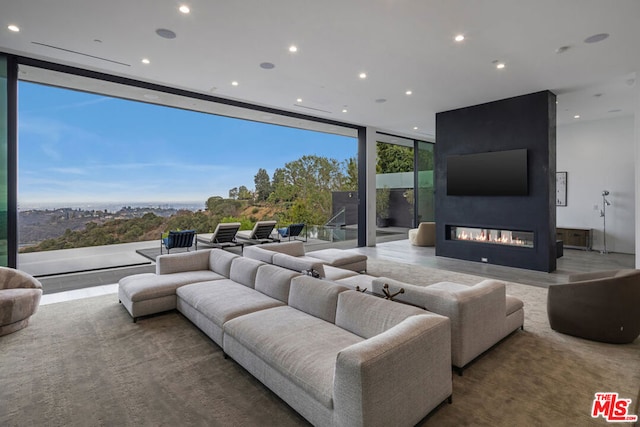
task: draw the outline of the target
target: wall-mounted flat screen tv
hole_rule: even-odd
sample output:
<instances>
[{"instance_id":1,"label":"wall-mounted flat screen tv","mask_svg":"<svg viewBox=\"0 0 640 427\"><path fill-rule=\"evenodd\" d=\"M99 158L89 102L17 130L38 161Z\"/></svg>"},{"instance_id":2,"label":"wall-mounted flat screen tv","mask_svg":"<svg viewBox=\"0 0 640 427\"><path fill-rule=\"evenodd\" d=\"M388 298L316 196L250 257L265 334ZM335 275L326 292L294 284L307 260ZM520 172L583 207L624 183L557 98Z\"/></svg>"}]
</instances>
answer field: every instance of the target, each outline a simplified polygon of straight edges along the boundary
<instances>
[{"instance_id":1,"label":"wall-mounted flat screen tv","mask_svg":"<svg viewBox=\"0 0 640 427\"><path fill-rule=\"evenodd\" d=\"M451 155L447 157L447 195L464 196L511 196L528 194L528 183L527 150L523 149L458 155Z\"/></svg>"}]
</instances>

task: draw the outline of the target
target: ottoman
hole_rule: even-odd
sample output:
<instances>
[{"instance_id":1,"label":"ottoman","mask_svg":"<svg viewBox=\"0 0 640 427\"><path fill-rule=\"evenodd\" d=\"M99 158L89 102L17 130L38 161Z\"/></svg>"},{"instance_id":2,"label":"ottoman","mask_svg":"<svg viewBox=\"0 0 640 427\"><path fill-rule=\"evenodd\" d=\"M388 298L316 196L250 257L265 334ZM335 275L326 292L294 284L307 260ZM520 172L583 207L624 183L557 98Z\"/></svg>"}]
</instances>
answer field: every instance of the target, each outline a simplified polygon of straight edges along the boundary
<instances>
[{"instance_id":1,"label":"ottoman","mask_svg":"<svg viewBox=\"0 0 640 427\"><path fill-rule=\"evenodd\" d=\"M351 270L357 272L365 272L367 267L367 256L353 253L337 249L332 248L330 249L324 249L307 253L307 256L322 260L325 264L343 269Z\"/></svg>"}]
</instances>

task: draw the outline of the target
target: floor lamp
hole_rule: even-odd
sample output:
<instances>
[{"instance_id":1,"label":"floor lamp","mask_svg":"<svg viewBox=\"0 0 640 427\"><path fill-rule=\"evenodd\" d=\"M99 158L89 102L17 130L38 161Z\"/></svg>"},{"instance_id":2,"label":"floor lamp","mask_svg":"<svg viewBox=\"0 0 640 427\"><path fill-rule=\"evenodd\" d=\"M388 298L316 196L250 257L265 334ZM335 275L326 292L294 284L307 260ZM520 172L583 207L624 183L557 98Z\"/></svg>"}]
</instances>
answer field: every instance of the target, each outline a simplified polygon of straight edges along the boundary
<instances>
[{"instance_id":1,"label":"floor lamp","mask_svg":"<svg viewBox=\"0 0 640 427\"><path fill-rule=\"evenodd\" d=\"M602 193L602 200L603 198L602 209L600 215L603 219L603 250L600 252L604 254L608 253L606 243L606 207L611 205L611 203L605 198L610 194L608 190L603 190Z\"/></svg>"}]
</instances>

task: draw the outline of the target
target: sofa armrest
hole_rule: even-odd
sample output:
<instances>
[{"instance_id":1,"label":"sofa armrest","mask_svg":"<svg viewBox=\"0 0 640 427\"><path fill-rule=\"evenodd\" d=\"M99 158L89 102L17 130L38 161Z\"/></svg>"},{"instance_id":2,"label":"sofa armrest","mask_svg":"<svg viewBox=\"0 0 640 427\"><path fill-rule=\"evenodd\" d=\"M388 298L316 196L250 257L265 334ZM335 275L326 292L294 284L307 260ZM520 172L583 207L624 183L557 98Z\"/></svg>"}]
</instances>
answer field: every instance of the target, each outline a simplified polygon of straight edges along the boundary
<instances>
[{"instance_id":1,"label":"sofa armrest","mask_svg":"<svg viewBox=\"0 0 640 427\"><path fill-rule=\"evenodd\" d=\"M430 314L422 314L409 317L399 324L378 335L343 349L337 356L333 394L335 425L387 426L392 425L415 425L439 404L452 394L450 330L449 320L441 316Z\"/></svg>"},{"instance_id":2,"label":"sofa armrest","mask_svg":"<svg viewBox=\"0 0 640 427\"><path fill-rule=\"evenodd\" d=\"M156 258L156 274L160 275L190 271L209 270L209 260L211 250L202 250L200 251L161 255Z\"/></svg>"},{"instance_id":3,"label":"sofa armrest","mask_svg":"<svg viewBox=\"0 0 640 427\"><path fill-rule=\"evenodd\" d=\"M485 280L470 286L453 283L443 282L424 287L408 284L385 278L381 278L373 280L373 292L381 293L382 284L387 283L391 293L395 293L400 287L404 288L405 292L396 296L395 300L412 304L422 307L431 312L448 317L451 321L451 327L452 355L453 365L461 368L505 336L506 306L506 288L504 283L496 280Z\"/></svg>"}]
</instances>

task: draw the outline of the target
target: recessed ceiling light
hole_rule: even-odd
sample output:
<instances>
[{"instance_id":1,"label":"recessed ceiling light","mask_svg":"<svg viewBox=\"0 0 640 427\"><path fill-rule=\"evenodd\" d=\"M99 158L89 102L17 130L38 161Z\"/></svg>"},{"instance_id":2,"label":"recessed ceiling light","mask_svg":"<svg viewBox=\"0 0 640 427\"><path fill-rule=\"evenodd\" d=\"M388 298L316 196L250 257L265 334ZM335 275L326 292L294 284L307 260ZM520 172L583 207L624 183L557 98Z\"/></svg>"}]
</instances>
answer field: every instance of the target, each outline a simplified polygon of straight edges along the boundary
<instances>
[{"instance_id":1,"label":"recessed ceiling light","mask_svg":"<svg viewBox=\"0 0 640 427\"><path fill-rule=\"evenodd\" d=\"M414 125L413 130L418 130L419 129L416 125L415 127Z\"/></svg>"},{"instance_id":2,"label":"recessed ceiling light","mask_svg":"<svg viewBox=\"0 0 640 427\"><path fill-rule=\"evenodd\" d=\"M412 95L412 91L410 90L408 90L404 93L407 95Z\"/></svg>"},{"instance_id":3,"label":"recessed ceiling light","mask_svg":"<svg viewBox=\"0 0 640 427\"><path fill-rule=\"evenodd\" d=\"M574 115L574 119L579 119L580 117L580 115Z\"/></svg>"},{"instance_id":4,"label":"recessed ceiling light","mask_svg":"<svg viewBox=\"0 0 640 427\"><path fill-rule=\"evenodd\" d=\"M297 98L296 102L297 101L299 103L303 102L302 101L302 98Z\"/></svg>"},{"instance_id":5,"label":"recessed ceiling light","mask_svg":"<svg viewBox=\"0 0 640 427\"><path fill-rule=\"evenodd\" d=\"M342 113L347 113L348 111L345 107L343 110L342 108Z\"/></svg>"},{"instance_id":6,"label":"recessed ceiling light","mask_svg":"<svg viewBox=\"0 0 640 427\"><path fill-rule=\"evenodd\" d=\"M146 58L144 58L140 61L144 64L150 64L150 60Z\"/></svg>"},{"instance_id":7,"label":"recessed ceiling light","mask_svg":"<svg viewBox=\"0 0 640 427\"><path fill-rule=\"evenodd\" d=\"M610 34L606 33L599 33L601 34L596 34L586 38L584 41L586 43L596 43L604 40L608 38Z\"/></svg>"},{"instance_id":8,"label":"recessed ceiling light","mask_svg":"<svg viewBox=\"0 0 640 427\"><path fill-rule=\"evenodd\" d=\"M497 69L503 69L505 68L505 64L503 63L497 63L496 66Z\"/></svg>"},{"instance_id":9,"label":"recessed ceiling light","mask_svg":"<svg viewBox=\"0 0 640 427\"><path fill-rule=\"evenodd\" d=\"M164 38L168 39L172 39L176 38L176 33L168 29L161 28L156 30L156 34L161 37Z\"/></svg>"},{"instance_id":10,"label":"recessed ceiling light","mask_svg":"<svg viewBox=\"0 0 640 427\"><path fill-rule=\"evenodd\" d=\"M7 27L10 31L15 32L19 32L20 30L21 29L17 26L12 24Z\"/></svg>"},{"instance_id":11,"label":"recessed ceiling light","mask_svg":"<svg viewBox=\"0 0 640 427\"><path fill-rule=\"evenodd\" d=\"M184 14L186 14L190 13L190 8L186 5L182 5L179 7L179 11Z\"/></svg>"},{"instance_id":12,"label":"recessed ceiling light","mask_svg":"<svg viewBox=\"0 0 640 427\"><path fill-rule=\"evenodd\" d=\"M298 48L296 47L298 46L292 45L289 47L289 51L293 53L297 52Z\"/></svg>"},{"instance_id":13,"label":"recessed ceiling light","mask_svg":"<svg viewBox=\"0 0 640 427\"><path fill-rule=\"evenodd\" d=\"M367 74L363 72L359 74L359 78L362 79L366 79L367 75Z\"/></svg>"},{"instance_id":14,"label":"recessed ceiling light","mask_svg":"<svg viewBox=\"0 0 640 427\"><path fill-rule=\"evenodd\" d=\"M460 34L458 35L456 35L454 39L456 42L460 42L464 40L465 39L464 35Z\"/></svg>"},{"instance_id":15,"label":"recessed ceiling light","mask_svg":"<svg viewBox=\"0 0 640 427\"><path fill-rule=\"evenodd\" d=\"M232 84L233 86L237 86L240 84L236 81L232 81L231 85Z\"/></svg>"}]
</instances>

